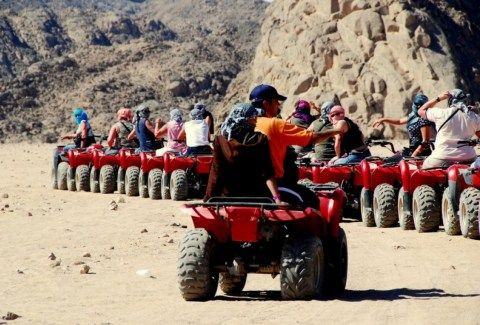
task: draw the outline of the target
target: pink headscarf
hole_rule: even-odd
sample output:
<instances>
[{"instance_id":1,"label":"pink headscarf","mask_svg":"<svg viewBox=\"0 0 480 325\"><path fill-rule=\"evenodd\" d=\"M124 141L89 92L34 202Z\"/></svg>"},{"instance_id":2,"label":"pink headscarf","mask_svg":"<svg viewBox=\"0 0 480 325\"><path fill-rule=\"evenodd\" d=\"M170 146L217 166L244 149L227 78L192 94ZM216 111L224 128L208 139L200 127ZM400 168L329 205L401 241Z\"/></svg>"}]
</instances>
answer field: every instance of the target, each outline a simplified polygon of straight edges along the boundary
<instances>
[{"instance_id":1,"label":"pink headscarf","mask_svg":"<svg viewBox=\"0 0 480 325\"><path fill-rule=\"evenodd\" d=\"M122 108L117 111L117 116L118 120L124 120L131 121L133 116L132 111L131 109L127 108Z\"/></svg>"},{"instance_id":2,"label":"pink headscarf","mask_svg":"<svg viewBox=\"0 0 480 325\"><path fill-rule=\"evenodd\" d=\"M332 124L335 125L338 121L343 120L344 120L345 116L345 109L342 107L338 105L332 108L329 113L329 119Z\"/></svg>"}]
</instances>

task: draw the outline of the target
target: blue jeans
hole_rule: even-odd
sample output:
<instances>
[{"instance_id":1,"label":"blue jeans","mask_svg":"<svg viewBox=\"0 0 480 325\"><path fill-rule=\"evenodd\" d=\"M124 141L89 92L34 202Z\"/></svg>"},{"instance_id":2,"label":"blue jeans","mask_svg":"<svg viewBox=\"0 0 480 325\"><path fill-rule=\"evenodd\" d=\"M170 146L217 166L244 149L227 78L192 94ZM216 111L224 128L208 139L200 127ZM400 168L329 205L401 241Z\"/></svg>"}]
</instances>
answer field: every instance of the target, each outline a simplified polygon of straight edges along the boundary
<instances>
[{"instance_id":1,"label":"blue jeans","mask_svg":"<svg viewBox=\"0 0 480 325\"><path fill-rule=\"evenodd\" d=\"M345 157L337 159L334 163L334 165L346 164L355 163L362 161L365 158L371 156L369 149L367 149L361 152L359 152L354 150L352 151Z\"/></svg>"}]
</instances>

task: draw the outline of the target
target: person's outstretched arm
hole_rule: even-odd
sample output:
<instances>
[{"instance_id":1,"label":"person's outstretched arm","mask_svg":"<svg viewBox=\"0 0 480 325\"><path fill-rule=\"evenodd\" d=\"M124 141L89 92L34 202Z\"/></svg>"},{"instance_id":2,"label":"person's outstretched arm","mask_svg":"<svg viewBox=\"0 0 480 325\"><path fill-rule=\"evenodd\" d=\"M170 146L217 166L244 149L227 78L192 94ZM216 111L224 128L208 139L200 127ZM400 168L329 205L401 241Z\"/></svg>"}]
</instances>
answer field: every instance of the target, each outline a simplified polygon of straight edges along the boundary
<instances>
[{"instance_id":1,"label":"person's outstretched arm","mask_svg":"<svg viewBox=\"0 0 480 325\"><path fill-rule=\"evenodd\" d=\"M408 117L403 117L398 119L386 118L382 118L375 120L372 126L375 128L376 127L383 123L395 125L402 125L407 123L408 119Z\"/></svg>"}]
</instances>

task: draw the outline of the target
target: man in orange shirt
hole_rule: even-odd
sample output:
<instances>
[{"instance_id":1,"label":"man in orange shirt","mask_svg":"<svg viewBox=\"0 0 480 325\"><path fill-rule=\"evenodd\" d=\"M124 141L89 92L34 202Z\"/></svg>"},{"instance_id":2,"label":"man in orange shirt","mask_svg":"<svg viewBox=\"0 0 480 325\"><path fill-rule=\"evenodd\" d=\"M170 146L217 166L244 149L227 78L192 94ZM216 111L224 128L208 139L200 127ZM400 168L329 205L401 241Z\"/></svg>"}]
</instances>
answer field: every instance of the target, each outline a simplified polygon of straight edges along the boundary
<instances>
[{"instance_id":1,"label":"man in orange shirt","mask_svg":"<svg viewBox=\"0 0 480 325\"><path fill-rule=\"evenodd\" d=\"M251 91L249 98L253 106L264 111L264 117L257 117L255 130L267 136L269 143L270 153L275 173L275 176L280 186L294 187L299 190L297 186L291 182L285 182L286 178L291 175L285 175L284 170L284 164L287 152L287 147L293 145L304 146L325 140L341 132L337 130L332 130L321 132L313 132L294 125L277 117L280 112L280 101L286 100L285 96L280 95L274 87L266 84L260 84ZM313 207L318 209L318 206Z\"/></svg>"}]
</instances>

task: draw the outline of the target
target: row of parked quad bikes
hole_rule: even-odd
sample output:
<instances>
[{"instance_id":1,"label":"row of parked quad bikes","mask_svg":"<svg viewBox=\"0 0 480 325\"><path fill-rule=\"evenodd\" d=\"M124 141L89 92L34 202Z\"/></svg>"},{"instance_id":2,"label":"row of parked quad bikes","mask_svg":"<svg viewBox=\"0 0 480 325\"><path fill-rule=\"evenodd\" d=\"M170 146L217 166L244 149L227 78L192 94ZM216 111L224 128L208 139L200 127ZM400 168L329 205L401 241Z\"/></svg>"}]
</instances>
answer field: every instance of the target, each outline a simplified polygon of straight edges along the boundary
<instances>
[{"instance_id":1,"label":"row of parked quad bikes","mask_svg":"<svg viewBox=\"0 0 480 325\"><path fill-rule=\"evenodd\" d=\"M446 169L421 169L422 159L405 158L398 163L389 163L379 157L370 157L359 163L333 166L302 159L297 160L301 182L311 188L319 198L320 207L305 209L294 204L286 206L276 205L270 198L212 198L206 203L185 203L182 209L191 215L195 229L188 231L180 244L178 263L178 277L181 293L186 300L204 300L213 298L219 284L224 293L232 295L239 294L243 289L248 273L263 273L280 276L280 291L283 299L308 299L320 296L336 296L344 291L347 279L348 251L345 233L340 226L342 216L359 217L366 226L391 227L398 225L403 229L416 229L420 232L436 231L442 223L448 235L462 234L469 238L478 238L478 206L480 198L480 172L466 165L456 164ZM145 197L181 200L191 197L201 197L205 189L212 157L208 155L184 157L168 154L158 158L152 153L134 154L133 150L123 149L113 156L106 155L99 144L84 150L70 150L53 173L53 188L110 193L116 190L123 193ZM386 141L370 141L370 145L389 147L394 151L393 145ZM459 145L478 145L477 141L462 141Z\"/></svg>"}]
</instances>

